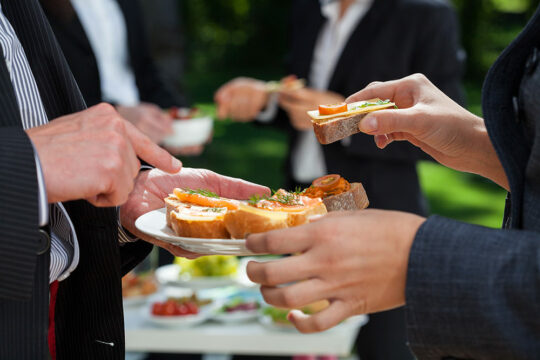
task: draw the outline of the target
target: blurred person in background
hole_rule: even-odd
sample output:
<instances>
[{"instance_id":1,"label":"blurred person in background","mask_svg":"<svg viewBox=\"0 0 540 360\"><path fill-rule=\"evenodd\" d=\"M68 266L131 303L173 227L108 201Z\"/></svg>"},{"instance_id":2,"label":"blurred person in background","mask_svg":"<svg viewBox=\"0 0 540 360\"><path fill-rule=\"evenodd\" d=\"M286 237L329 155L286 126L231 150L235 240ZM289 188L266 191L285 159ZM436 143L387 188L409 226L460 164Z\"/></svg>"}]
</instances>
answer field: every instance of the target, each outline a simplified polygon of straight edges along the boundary
<instances>
[{"instance_id":1,"label":"blurred person in background","mask_svg":"<svg viewBox=\"0 0 540 360\"><path fill-rule=\"evenodd\" d=\"M161 109L189 106L186 99L162 79L151 56L147 41L141 10L137 1L121 0L41 0L54 32L59 42L86 102L90 106L102 102L112 103L119 113L158 144L172 132L172 117ZM203 147L169 149L172 153L183 154L199 154Z\"/></svg>"},{"instance_id":2,"label":"blurred person in background","mask_svg":"<svg viewBox=\"0 0 540 360\"><path fill-rule=\"evenodd\" d=\"M399 210L426 215L425 201L421 192L416 169L416 161L427 157L415 147L405 142L394 143L381 152L368 135L358 134L342 141L321 147L314 136L310 119L306 112L317 108L319 104L331 104L343 102L347 96L373 82L397 79L413 73L424 73L449 96L459 102L463 100L460 86L463 58L458 39L458 24L453 8L445 0L352 0L328 1L296 0L292 9L288 69L292 77L307 79L307 87L299 90L282 90L277 97L268 94L265 82L250 78L237 78L222 86L215 94L219 117L242 121L257 120L286 128L290 136L290 145L286 186L291 189L297 186L307 187L316 178L329 173L337 173L352 181L362 182L367 191L372 208ZM361 359L413 359L406 343L404 309L400 308L371 315L369 323L362 328L358 340L358 353Z\"/></svg>"}]
</instances>

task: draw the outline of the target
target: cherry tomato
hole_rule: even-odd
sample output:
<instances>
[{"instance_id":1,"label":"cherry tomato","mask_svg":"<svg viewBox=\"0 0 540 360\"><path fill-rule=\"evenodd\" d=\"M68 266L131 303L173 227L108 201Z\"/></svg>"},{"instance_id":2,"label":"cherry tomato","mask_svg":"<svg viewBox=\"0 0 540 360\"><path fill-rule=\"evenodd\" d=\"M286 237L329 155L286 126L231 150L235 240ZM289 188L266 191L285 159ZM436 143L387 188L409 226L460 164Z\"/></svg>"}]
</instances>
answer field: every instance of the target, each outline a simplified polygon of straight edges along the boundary
<instances>
[{"instance_id":1,"label":"cherry tomato","mask_svg":"<svg viewBox=\"0 0 540 360\"><path fill-rule=\"evenodd\" d=\"M175 315L176 309L176 304L173 300L169 300L165 302L163 311L163 315L167 316L171 316Z\"/></svg>"},{"instance_id":2,"label":"cherry tomato","mask_svg":"<svg viewBox=\"0 0 540 360\"><path fill-rule=\"evenodd\" d=\"M159 302L157 302L153 304L152 309L152 314L155 315L162 315L163 311L163 304Z\"/></svg>"},{"instance_id":3,"label":"cherry tomato","mask_svg":"<svg viewBox=\"0 0 540 360\"><path fill-rule=\"evenodd\" d=\"M339 179L340 181L341 176L337 174L331 174L319 178L313 181L313 183L312 183L315 188L319 188L324 191L326 191L330 190L339 184Z\"/></svg>"},{"instance_id":4,"label":"cherry tomato","mask_svg":"<svg viewBox=\"0 0 540 360\"><path fill-rule=\"evenodd\" d=\"M337 103L339 104L323 105L319 105L319 114L322 115L331 115L346 112L348 111L348 107L346 103Z\"/></svg>"},{"instance_id":5,"label":"cherry tomato","mask_svg":"<svg viewBox=\"0 0 540 360\"><path fill-rule=\"evenodd\" d=\"M195 315L198 314L199 310L196 304L192 302L188 302L185 304L188 310L188 313L191 314Z\"/></svg>"},{"instance_id":6,"label":"cherry tomato","mask_svg":"<svg viewBox=\"0 0 540 360\"><path fill-rule=\"evenodd\" d=\"M177 304L177 314L180 315L187 315L189 314L189 310L185 304Z\"/></svg>"}]
</instances>

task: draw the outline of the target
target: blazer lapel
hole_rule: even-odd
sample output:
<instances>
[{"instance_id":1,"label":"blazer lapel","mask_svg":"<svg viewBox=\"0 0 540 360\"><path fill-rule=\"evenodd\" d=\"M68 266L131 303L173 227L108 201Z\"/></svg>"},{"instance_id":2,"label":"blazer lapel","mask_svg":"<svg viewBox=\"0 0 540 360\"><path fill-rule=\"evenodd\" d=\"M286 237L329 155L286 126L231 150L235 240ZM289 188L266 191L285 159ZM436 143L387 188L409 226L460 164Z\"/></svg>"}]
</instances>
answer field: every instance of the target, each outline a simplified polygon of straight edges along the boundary
<instances>
[{"instance_id":1,"label":"blazer lapel","mask_svg":"<svg viewBox=\"0 0 540 360\"><path fill-rule=\"evenodd\" d=\"M394 4L396 0L374 0L372 6L360 21L356 28L351 35L346 44L336 65L328 87L329 90L340 89L340 84L343 80L347 80L349 75L348 71L355 66L355 62L357 62L356 56L358 49L354 47L349 44L358 44L362 38L367 39L370 35L377 31L376 28L382 24L385 15Z\"/></svg>"}]
</instances>

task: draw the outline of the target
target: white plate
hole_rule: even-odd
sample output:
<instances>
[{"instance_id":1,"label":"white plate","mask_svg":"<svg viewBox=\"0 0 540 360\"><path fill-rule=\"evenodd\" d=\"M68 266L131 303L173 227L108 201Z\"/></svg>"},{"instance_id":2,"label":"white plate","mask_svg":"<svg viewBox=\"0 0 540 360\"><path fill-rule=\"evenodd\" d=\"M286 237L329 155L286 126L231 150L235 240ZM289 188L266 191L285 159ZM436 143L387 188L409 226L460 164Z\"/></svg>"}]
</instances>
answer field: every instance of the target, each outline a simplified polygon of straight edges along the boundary
<instances>
[{"instance_id":1,"label":"white plate","mask_svg":"<svg viewBox=\"0 0 540 360\"><path fill-rule=\"evenodd\" d=\"M199 289L216 288L234 285L237 283L236 276L202 277L192 277L179 275L181 269L179 265L173 264L158 267L155 272L156 279L160 284Z\"/></svg>"},{"instance_id":2,"label":"white plate","mask_svg":"<svg viewBox=\"0 0 540 360\"><path fill-rule=\"evenodd\" d=\"M186 250L196 253L208 255L235 255L240 256L255 255L246 248L245 243L245 239L205 239L176 236L172 229L169 228L166 223L166 208L162 208L147 213L141 216L136 220L135 225L137 229L146 234L161 240L181 247Z\"/></svg>"}]
</instances>

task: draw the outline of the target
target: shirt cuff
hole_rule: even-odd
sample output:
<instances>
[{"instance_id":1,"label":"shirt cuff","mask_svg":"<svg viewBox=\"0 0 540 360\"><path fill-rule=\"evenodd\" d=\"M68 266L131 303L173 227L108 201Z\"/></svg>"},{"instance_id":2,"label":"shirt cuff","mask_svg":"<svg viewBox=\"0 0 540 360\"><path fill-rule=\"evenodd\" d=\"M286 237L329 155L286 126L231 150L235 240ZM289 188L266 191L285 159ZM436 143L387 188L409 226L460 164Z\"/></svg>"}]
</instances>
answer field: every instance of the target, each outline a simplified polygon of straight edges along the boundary
<instances>
[{"instance_id":1,"label":"shirt cuff","mask_svg":"<svg viewBox=\"0 0 540 360\"><path fill-rule=\"evenodd\" d=\"M49 218L49 209L47 196L44 177L41 165L41 163L37 152L32 142L32 144L34 151L34 156L36 168L38 188L38 196L39 218L39 226L42 227L48 224Z\"/></svg>"}]
</instances>

